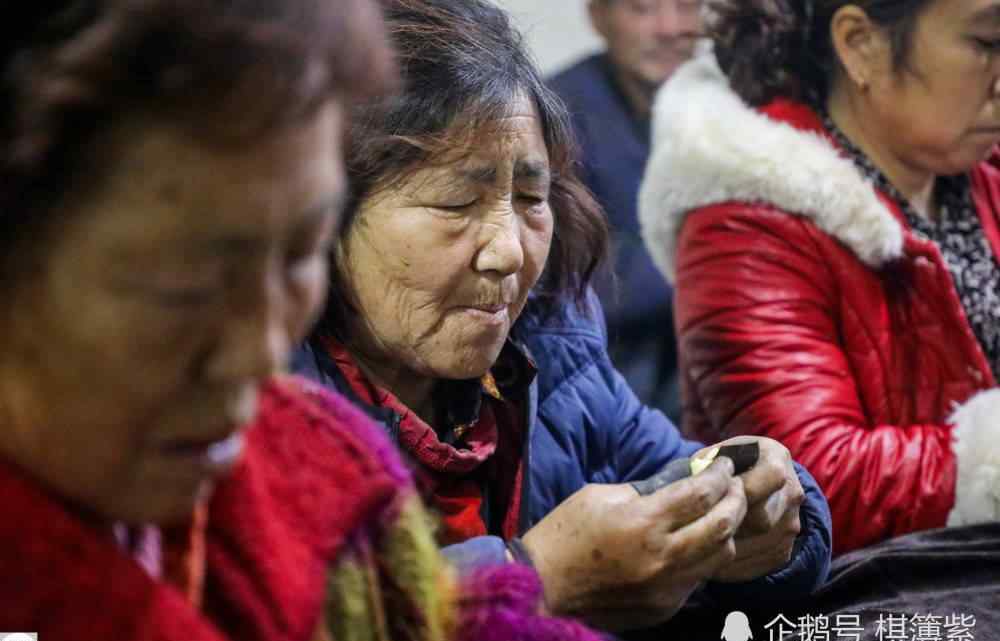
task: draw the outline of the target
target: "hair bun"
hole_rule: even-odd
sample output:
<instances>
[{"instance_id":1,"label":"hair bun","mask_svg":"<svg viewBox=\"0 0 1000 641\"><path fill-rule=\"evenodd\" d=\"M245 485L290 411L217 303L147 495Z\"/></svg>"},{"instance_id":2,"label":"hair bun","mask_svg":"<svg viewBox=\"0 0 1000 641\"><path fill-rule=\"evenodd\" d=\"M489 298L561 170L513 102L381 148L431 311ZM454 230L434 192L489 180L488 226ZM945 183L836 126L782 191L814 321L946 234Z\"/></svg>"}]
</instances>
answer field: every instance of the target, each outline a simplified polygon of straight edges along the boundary
<instances>
[{"instance_id":1,"label":"hair bun","mask_svg":"<svg viewBox=\"0 0 1000 641\"><path fill-rule=\"evenodd\" d=\"M757 106L768 102L779 95L799 99L806 99L811 57L810 44L812 28L813 0L721 0L713 6L714 17L710 26L710 34L715 44L715 51L720 67L727 76L735 92L751 105Z\"/></svg>"},{"instance_id":2,"label":"hair bun","mask_svg":"<svg viewBox=\"0 0 1000 641\"><path fill-rule=\"evenodd\" d=\"M96 2L92 0L36 0L20 4L18 18L0 22L0 52L5 64L11 54L36 41L43 42L57 39L67 32L71 32L80 22L91 19L97 12Z\"/></svg>"}]
</instances>

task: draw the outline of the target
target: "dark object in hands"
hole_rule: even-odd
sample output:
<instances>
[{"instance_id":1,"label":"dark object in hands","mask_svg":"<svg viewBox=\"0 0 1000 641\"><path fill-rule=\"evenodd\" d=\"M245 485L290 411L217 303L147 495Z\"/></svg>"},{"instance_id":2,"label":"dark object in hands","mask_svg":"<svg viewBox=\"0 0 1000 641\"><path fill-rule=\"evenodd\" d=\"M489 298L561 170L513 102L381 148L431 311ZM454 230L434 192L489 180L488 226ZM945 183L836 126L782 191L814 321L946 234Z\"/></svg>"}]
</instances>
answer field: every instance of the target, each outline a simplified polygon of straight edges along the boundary
<instances>
[{"instance_id":1,"label":"dark object in hands","mask_svg":"<svg viewBox=\"0 0 1000 641\"><path fill-rule=\"evenodd\" d=\"M706 456L695 458L680 458L670 462L658 473L647 479L630 483L641 497L651 494L676 481L695 475L707 467L716 458L723 456L730 458L734 465L734 473L738 475L750 470L756 463L759 457L759 444L755 441L744 443L727 445L711 449Z\"/></svg>"},{"instance_id":2,"label":"dark object in hands","mask_svg":"<svg viewBox=\"0 0 1000 641\"><path fill-rule=\"evenodd\" d=\"M676 459L667 464L661 471L645 480L630 483L640 496L644 496L652 494L669 484L692 475L691 464L692 459L685 457L684 458Z\"/></svg>"},{"instance_id":3,"label":"dark object in hands","mask_svg":"<svg viewBox=\"0 0 1000 641\"><path fill-rule=\"evenodd\" d=\"M724 456L730 458L734 465L734 475L740 475L752 469L759 459L760 449L758 441L746 442L748 443L733 444L720 447L715 457Z\"/></svg>"}]
</instances>

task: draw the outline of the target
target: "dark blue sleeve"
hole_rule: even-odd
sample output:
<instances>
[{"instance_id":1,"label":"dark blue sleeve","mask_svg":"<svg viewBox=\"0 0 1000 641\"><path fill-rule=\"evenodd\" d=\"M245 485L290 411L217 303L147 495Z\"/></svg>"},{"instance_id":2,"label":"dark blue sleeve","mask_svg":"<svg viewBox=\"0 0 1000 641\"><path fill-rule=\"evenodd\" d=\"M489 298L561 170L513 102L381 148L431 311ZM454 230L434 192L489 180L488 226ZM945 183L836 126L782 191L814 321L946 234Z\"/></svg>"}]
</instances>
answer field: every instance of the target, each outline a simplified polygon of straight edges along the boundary
<instances>
[{"instance_id":1,"label":"dark blue sleeve","mask_svg":"<svg viewBox=\"0 0 1000 641\"><path fill-rule=\"evenodd\" d=\"M805 468L796 463L796 470L805 493L805 500L800 511L801 531L797 539L791 560L785 567L770 575L742 584L709 583L706 587L703 595L716 605L731 609L754 610L789 604L807 598L826 580L830 569L832 549L832 519L828 504L817 483Z\"/></svg>"},{"instance_id":2,"label":"dark blue sleeve","mask_svg":"<svg viewBox=\"0 0 1000 641\"><path fill-rule=\"evenodd\" d=\"M627 482L645 479L657 473L671 461L677 458L690 456L703 447L701 443L683 438L676 426L661 412L641 403L623 377L608 364L609 373L618 403L618 414L616 423L617 445L614 457L614 468L618 477L613 482Z\"/></svg>"},{"instance_id":3,"label":"dark blue sleeve","mask_svg":"<svg viewBox=\"0 0 1000 641\"><path fill-rule=\"evenodd\" d=\"M827 501L815 480L803 466L794 464L805 493L805 499L800 512L802 528L790 561L784 568L768 576L743 584L710 584L705 591L709 600L730 603L735 607L751 608L755 603L764 606L774 603L786 603L813 592L826 578L829 572L832 549L832 519ZM648 478L673 459L691 455L704 446L700 443L683 439L678 429L660 412L642 404L622 377L605 356L601 364L612 387L617 403L619 420L616 425L619 436L615 456L616 482L626 482ZM591 305L600 313L599 303L591 296Z\"/></svg>"},{"instance_id":4,"label":"dark blue sleeve","mask_svg":"<svg viewBox=\"0 0 1000 641\"><path fill-rule=\"evenodd\" d=\"M607 352L607 331L603 320L604 314L597 296L591 293L588 298L588 318L597 325L604 343L597 365L608 391L610 402L614 404L613 425L609 426L614 436L613 468L616 478L605 480L612 484L646 479L658 472L674 459L691 455L703 447L701 443L683 438L677 427L661 412L642 403L637 397L628 383L613 365Z\"/></svg>"}]
</instances>

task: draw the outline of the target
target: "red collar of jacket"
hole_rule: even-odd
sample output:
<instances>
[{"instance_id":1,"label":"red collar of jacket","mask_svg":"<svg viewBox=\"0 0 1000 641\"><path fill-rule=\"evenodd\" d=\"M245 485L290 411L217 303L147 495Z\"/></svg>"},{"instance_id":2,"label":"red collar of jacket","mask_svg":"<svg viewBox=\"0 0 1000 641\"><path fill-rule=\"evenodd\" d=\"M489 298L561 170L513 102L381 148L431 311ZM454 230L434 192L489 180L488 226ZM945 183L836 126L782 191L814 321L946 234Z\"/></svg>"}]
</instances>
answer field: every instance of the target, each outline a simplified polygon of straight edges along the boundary
<instances>
[{"instance_id":1,"label":"red collar of jacket","mask_svg":"<svg viewBox=\"0 0 1000 641\"><path fill-rule=\"evenodd\" d=\"M483 516L504 502L501 530L506 537L516 536L523 476L522 443L526 428L518 400L535 376L536 370L531 360L510 342L506 345L493 369L478 381L451 381L436 393L438 406L449 433L441 434L387 390L371 383L347 348L336 339L323 338L323 345L355 395L363 403L392 410L399 417L398 438L401 447L420 467L419 486L425 498L435 509L441 521L438 538L442 544L456 543L489 533L490 525ZM493 498L485 487L492 487Z\"/></svg>"},{"instance_id":2,"label":"red collar of jacket","mask_svg":"<svg viewBox=\"0 0 1000 641\"><path fill-rule=\"evenodd\" d=\"M109 529L79 514L19 469L0 460L0 489L5 511L0 523L0 598L4 628L40 632L40 638L55 641L89 641L93 639L207 641L308 641L314 637L324 596L327 566L349 536L389 506L406 478L405 471L387 469L361 428L370 424L340 398L327 399L322 407L289 383L275 383L262 392L258 420L248 431L243 461L215 488L204 527L206 593L200 609L172 583L155 580L117 544ZM165 552L190 545L184 538L164 539Z\"/></svg>"},{"instance_id":3,"label":"red collar of jacket","mask_svg":"<svg viewBox=\"0 0 1000 641\"><path fill-rule=\"evenodd\" d=\"M511 343L506 345L493 369L477 381L455 381L440 393L442 410L461 445L456 448L453 439L444 438L389 391L372 383L357 364L354 358L345 346L335 339L327 337L321 342L360 402L374 406L390 409L400 417L399 440L404 449L422 465L433 471L460 475L472 472L495 453L498 440L496 422L484 398L506 403L510 396L517 397L524 393L536 374L535 366L527 356Z\"/></svg>"}]
</instances>

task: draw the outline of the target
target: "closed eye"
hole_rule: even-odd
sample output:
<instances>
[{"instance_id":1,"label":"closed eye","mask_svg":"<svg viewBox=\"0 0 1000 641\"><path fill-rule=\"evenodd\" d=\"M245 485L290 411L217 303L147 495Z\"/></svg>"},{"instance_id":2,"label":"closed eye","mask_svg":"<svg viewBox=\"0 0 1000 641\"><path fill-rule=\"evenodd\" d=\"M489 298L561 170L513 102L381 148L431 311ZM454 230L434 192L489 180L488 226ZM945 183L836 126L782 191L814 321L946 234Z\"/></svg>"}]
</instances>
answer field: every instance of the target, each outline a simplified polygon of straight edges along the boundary
<instances>
[{"instance_id":1,"label":"closed eye","mask_svg":"<svg viewBox=\"0 0 1000 641\"><path fill-rule=\"evenodd\" d=\"M161 289L156 292L156 297L159 303L165 307L174 308L197 308L205 306L217 299L219 292L214 288L199 288L197 289L179 289L175 290L167 289Z\"/></svg>"},{"instance_id":2,"label":"closed eye","mask_svg":"<svg viewBox=\"0 0 1000 641\"><path fill-rule=\"evenodd\" d=\"M478 202L475 198L471 200L459 202L431 205L432 208L453 212L461 212L473 206Z\"/></svg>"},{"instance_id":3,"label":"closed eye","mask_svg":"<svg viewBox=\"0 0 1000 641\"><path fill-rule=\"evenodd\" d=\"M986 39L977 37L973 39L976 45L979 49L988 53L995 53L1000 52L1000 39Z\"/></svg>"}]
</instances>

